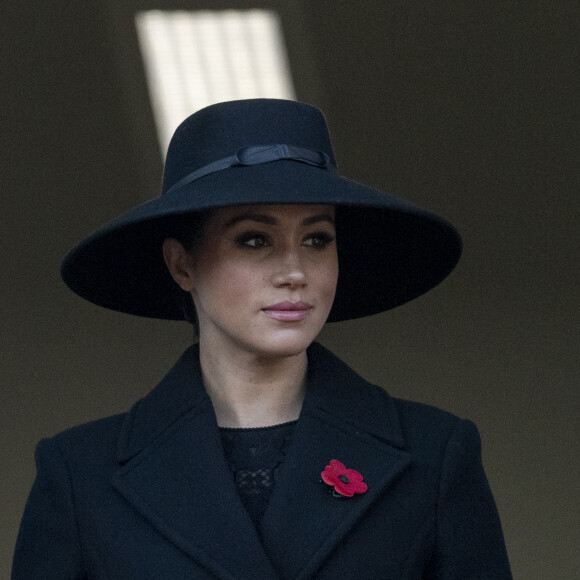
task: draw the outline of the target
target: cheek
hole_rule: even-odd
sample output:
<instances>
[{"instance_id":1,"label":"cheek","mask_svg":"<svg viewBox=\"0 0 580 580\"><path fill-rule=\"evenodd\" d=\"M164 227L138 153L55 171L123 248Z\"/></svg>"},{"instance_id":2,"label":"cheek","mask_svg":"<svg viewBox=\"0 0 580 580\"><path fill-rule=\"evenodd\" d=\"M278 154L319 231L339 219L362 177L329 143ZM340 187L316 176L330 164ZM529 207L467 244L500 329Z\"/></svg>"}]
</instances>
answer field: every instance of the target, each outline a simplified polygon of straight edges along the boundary
<instances>
[{"instance_id":1,"label":"cheek","mask_svg":"<svg viewBox=\"0 0 580 580\"><path fill-rule=\"evenodd\" d=\"M318 285L319 290L326 296L333 300L335 294L338 278L338 259L330 260L323 262L325 263L318 264L314 271Z\"/></svg>"},{"instance_id":2,"label":"cheek","mask_svg":"<svg viewBox=\"0 0 580 580\"><path fill-rule=\"evenodd\" d=\"M200 298L211 301L219 308L220 306L229 308L233 305L240 305L241 300L250 293L252 287L256 287L261 279L260 274L246 267L239 261L232 260L226 262L222 262L217 266L210 267L201 269L196 286Z\"/></svg>"}]
</instances>

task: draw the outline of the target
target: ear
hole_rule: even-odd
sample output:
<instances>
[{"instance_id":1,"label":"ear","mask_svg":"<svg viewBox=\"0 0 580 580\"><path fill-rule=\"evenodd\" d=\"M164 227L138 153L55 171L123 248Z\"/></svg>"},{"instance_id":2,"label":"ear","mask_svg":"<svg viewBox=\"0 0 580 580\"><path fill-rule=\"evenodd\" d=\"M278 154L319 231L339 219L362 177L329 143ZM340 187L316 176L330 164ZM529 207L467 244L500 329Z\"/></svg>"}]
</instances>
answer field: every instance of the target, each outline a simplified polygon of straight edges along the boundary
<instances>
[{"instance_id":1,"label":"ear","mask_svg":"<svg viewBox=\"0 0 580 580\"><path fill-rule=\"evenodd\" d=\"M166 238L163 242L162 248L164 260L171 275L177 284L186 292L191 292L193 288L194 275L193 262L192 256L183 246L179 241L173 238Z\"/></svg>"}]
</instances>

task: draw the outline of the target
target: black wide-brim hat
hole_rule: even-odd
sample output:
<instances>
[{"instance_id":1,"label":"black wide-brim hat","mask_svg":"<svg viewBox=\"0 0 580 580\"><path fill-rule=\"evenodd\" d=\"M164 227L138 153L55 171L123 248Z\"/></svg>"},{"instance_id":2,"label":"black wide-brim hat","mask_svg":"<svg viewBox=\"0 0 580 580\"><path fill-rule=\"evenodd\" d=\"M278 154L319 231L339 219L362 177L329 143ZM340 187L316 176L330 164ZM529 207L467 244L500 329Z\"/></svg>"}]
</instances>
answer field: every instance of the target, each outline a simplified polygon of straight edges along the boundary
<instances>
[{"instance_id":1,"label":"black wide-brim hat","mask_svg":"<svg viewBox=\"0 0 580 580\"><path fill-rule=\"evenodd\" d=\"M183 320L182 291L171 278L162 256L162 241L169 236L176 219L207 209L244 204L331 204L336 207L337 244L339 259L339 275L336 296L328 321L353 319L385 311L418 297L440 283L455 266L461 254L461 240L455 228L444 219L410 203L340 176L338 172L325 120L321 112L312 106L292 101L268 99L252 99L212 105L190 116L177 129L168 148L161 196L122 215L77 245L64 259L61 270L63 280L78 295L103 307L132 314L162 319Z\"/></svg>"}]
</instances>

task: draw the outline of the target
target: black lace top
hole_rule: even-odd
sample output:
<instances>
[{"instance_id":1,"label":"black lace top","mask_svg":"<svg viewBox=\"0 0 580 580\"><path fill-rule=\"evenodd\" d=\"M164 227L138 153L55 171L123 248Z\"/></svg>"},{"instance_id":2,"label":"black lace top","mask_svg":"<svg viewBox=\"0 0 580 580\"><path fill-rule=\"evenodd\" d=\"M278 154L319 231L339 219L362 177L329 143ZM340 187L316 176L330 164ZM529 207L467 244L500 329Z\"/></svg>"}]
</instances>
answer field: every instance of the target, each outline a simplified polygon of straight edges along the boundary
<instances>
[{"instance_id":1,"label":"black lace top","mask_svg":"<svg viewBox=\"0 0 580 580\"><path fill-rule=\"evenodd\" d=\"M293 421L273 426L257 428L220 428L220 432L226 460L230 466L241 501L249 513L256 528L259 532L261 519L266 508L276 481L277 470L284 458L290 443L297 421Z\"/></svg>"}]
</instances>

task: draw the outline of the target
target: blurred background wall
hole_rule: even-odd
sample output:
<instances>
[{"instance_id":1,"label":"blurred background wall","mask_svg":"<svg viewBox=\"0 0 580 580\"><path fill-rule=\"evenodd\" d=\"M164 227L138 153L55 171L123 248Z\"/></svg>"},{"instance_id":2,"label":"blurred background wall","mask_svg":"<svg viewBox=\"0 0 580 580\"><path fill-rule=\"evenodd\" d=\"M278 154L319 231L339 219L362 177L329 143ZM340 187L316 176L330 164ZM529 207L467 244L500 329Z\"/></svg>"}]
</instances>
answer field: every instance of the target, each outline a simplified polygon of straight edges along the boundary
<instances>
[{"instance_id":1,"label":"blurred background wall","mask_svg":"<svg viewBox=\"0 0 580 580\"><path fill-rule=\"evenodd\" d=\"M491 0L482 2L395 0L241 1L111 1L22 0L3 3L0 24L0 100L1 290L1 435L0 578L8 578L18 524L34 474L33 452L36 441L80 422L123 411L152 388L192 339L188 325L140 319L102 310L72 295L59 280L59 261L74 243L120 212L157 195L163 166L133 24L134 11L145 8L272 8L280 13L297 97L322 108L327 116L342 173L408 198L448 217L465 236L463 261L449 279L431 293L387 314L328 327L320 339L367 378L382 385L392 394L433 404L475 421L481 430L486 468L499 507L515 579L572 579L580 577L579 487L578 288L578 47L580 12L578 2L562 0L518 2Z\"/></svg>"}]
</instances>

